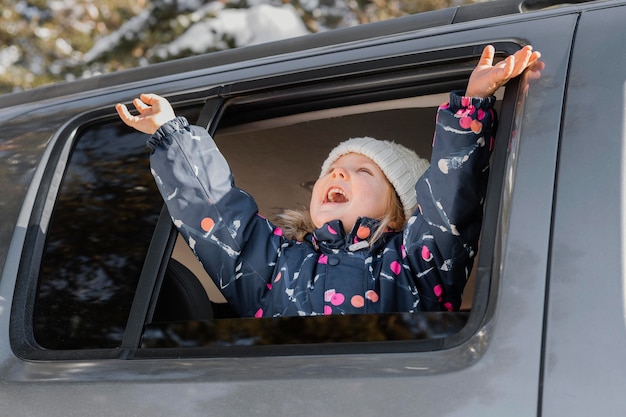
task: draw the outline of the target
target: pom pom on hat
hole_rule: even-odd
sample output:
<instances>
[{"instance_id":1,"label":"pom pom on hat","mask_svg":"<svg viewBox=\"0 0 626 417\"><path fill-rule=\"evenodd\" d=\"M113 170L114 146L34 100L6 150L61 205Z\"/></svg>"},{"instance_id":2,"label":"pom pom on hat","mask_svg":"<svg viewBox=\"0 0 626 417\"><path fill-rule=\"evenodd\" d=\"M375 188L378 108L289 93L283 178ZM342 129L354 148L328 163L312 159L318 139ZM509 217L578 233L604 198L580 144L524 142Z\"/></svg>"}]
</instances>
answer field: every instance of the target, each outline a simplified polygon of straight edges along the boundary
<instances>
[{"instance_id":1,"label":"pom pom on hat","mask_svg":"<svg viewBox=\"0 0 626 417\"><path fill-rule=\"evenodd\" d=\"M388 141L380 140L369 137L347 139L334 148L322 165L321 176L325 174L333 163L342 156L349 153L356 153L361 154L369 158L377 164L394 188L401 201L406 219L410 217L417 207L417 200L415 190L415 184L429 166L429 162L419 156L412 150L400 144Z\"/></svg>"}]
</instances>

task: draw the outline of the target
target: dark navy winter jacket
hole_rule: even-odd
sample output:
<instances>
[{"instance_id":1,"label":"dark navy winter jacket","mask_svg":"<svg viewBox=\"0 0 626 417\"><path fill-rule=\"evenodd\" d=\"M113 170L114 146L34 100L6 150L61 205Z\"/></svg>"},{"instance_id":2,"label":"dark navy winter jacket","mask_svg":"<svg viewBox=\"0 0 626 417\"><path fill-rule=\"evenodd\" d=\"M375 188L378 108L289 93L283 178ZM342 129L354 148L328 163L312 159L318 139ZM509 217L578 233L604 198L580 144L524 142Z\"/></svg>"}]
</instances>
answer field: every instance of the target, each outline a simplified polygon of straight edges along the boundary
<instances>
[{"instance_id":1,"label":"dark navy winter jacket","mask_svg":"<svg viewBox=\"0 0 626 417\"><path fill-rule=\"evenodd\" d=\"M387 233L372 245L356 236L360 226L375 229L377 220L361 218L347 235L339 221L332 221L309 235L302 242L285 239L281 230L259 215L254 198L234 186L230 167L205 129L190 125L180 117L162 126L149 140L152 172L174 223L232 307L242 315L259 317L386 312L413 312L423 310L459 310L463 289L473 263L482 221L482 208L488 176L488 166L495 125L494 98L470 99L452 92L450 103L441 106L438 111L431 166L416 184L418 208L402 231Z\"/></svg>"}]
</instances>

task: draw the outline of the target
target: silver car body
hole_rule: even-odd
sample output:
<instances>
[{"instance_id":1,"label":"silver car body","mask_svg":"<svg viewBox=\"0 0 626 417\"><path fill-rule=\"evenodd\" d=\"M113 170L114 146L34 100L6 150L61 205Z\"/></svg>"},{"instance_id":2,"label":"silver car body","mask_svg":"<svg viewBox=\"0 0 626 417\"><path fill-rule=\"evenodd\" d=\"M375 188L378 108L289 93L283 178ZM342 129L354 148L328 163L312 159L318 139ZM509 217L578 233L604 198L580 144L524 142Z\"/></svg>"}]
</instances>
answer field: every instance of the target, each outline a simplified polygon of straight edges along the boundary
<instances>
[{"instance_id":1,"label":"silver car body","mask_svg":"<svg viewBox=\"0 0 626 417\"><path fill-rule=\"evenodd\" d=\"M626 275L624 271L626 214L626 102L626 2L608 0L462 21L463 10L452 9L375 25L199 57L177 63L140 70L0 97L1 215L0 244L0 414L4 416L238 416L249 415L324 416L623 416L626 403ZM470 314L471 331L432 351L334 352L296 351L292 354L168 357L134 355L110 358L73 355L57 358L33 357L21 351L19 319L31 306L27 300L16 303L32 214L40 191L61 178L45 177L45 166L60 156L52 154L53 145L69 134L65 130L94 109L111 117L114 105L148 90L168 97L255 80L302 76L328 67L338 73L354 64L490 42L529 43L542 52L545 68L538 79L521 78L514 112L504 124L511 127L510 147L506 158L490 264L478 262L491 278L482 284L481 314ZM480 4L472 10L478 15L488 8Z\"/></svg>"}]
</instances>

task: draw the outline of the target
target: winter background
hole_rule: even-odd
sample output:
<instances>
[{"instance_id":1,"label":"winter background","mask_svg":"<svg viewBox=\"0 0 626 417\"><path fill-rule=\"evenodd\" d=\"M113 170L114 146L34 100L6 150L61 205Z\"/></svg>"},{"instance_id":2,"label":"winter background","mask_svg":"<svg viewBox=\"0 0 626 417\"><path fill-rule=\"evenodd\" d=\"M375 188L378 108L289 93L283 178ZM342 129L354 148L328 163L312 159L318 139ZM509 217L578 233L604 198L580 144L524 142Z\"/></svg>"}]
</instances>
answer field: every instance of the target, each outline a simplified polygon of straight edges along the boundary
<instances>
[{"instance_id":1,"label":"winter background","mask_svg":"<svg viewBox=\"0 0 626 417\"><path fill-rule=\"evenodd\" d=\"M2 0L0 11L0 94L21 91L51 83L71 80L198 54L272 41L399 17L405 15L480 1L475 0L216 0Z\"/></svg>"}]
</instances>

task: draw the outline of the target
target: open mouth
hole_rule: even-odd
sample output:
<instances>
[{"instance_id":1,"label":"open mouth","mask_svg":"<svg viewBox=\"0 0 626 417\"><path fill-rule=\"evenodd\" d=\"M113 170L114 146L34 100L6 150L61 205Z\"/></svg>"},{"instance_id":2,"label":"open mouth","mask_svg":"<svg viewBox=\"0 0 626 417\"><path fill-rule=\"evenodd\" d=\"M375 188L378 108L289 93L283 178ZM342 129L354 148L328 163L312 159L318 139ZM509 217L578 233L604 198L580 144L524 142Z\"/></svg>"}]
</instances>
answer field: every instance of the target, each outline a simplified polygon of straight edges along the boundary
<instances>
[{"instance_id":1,"label":"open mouth","mask_svg":"<svg viewBox=\"0 0 626 417\"><path fill-rule=\"evenodd\" d=\"M331 188L328 192L326 198L327 198L327 202L336 203L344 203L350 201L344 192L344 191L338 188Z\"/></svg>"}]
</instances>

